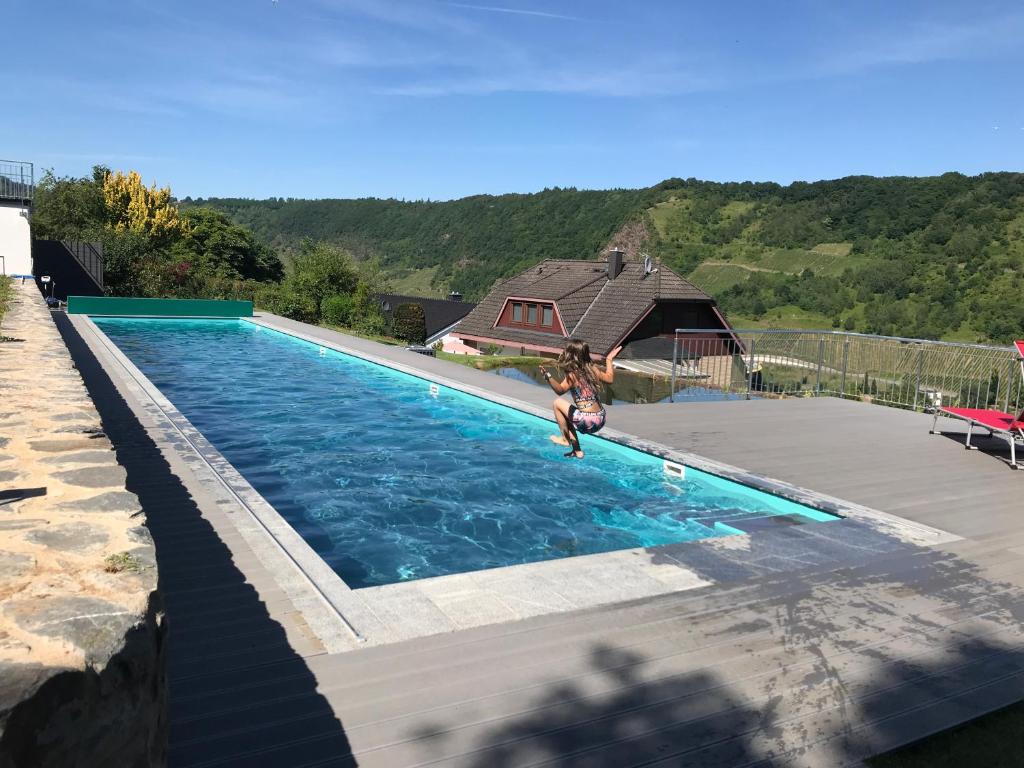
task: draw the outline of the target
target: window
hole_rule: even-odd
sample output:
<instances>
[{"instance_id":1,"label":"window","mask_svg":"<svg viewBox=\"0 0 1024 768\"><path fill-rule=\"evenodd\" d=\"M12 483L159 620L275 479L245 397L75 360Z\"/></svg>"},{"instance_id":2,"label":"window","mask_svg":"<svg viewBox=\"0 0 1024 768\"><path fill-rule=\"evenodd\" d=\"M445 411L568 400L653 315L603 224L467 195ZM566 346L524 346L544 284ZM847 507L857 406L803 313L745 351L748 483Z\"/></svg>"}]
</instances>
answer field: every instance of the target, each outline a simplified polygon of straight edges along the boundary
<instances>
[{"instance_id":1,"label":"window","mask_svg":"<svg viewBox=\"0 0 1024 768\"><path fill-rule=\"evenodd\" d=\"M556 306L553 302L537 300L525 300L520 298L508 300L503 306L501 313L495 325L515 328L523 330L532 330L565 335L556 317Z\"/></svg>"}]
</instances>

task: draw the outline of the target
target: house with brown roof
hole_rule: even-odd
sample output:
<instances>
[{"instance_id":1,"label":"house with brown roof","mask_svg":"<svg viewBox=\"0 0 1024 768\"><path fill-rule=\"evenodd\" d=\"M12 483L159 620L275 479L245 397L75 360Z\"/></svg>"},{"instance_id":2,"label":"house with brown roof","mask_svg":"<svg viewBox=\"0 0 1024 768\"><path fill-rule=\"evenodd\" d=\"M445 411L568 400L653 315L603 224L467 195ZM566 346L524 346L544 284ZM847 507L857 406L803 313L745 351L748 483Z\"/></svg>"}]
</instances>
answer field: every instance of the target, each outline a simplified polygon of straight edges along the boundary
<instances>
[{"instance_id":1,"label":"house with brown roof","mask_svg":"<svg viewBox=\"0 0 1024 768\"><path fill-rule=\"evenodd\" d=\"M461 322L453 334L471 346L482 349L490 345L500 346L505 354L558 355L568 338L580 338L588 343L594 356L603 357L617 345L624 345L621 359L671 359L673 332L680 328L730 329L713 298L666 267L625 260L623 251L611 250L606 260L546 260L518 275L497 282L485 298Z\"/></svg>"}]
</instances>

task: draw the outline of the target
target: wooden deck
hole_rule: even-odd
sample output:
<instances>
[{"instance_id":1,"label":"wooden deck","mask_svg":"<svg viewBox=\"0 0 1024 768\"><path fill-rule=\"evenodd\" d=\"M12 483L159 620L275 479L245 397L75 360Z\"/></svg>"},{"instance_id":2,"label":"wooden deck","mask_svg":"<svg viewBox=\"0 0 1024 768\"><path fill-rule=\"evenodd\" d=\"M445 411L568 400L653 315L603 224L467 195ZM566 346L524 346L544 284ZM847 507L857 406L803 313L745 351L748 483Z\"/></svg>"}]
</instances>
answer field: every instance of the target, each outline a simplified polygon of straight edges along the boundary
<instances>
[{"instance_id":1,"label":"wooden deck","mask_svg":"<svg viewBox=\"0 0 1024 768\"><path fill-rule=\"evenodd\" d=\"M1005 443L980 441L996 453L966 452L950 437L928 435L931 417L834 399L621 406L609 410L609 422L618 429L956 533L964 539L938 548L865 545L862 558L831 561L825 541L802 557L777 546L798 532L753 537L747 552L734 554L730 574L716 563L716 586L588 611L559 614L338 654L327 654L302 632L301 616L246 544L223 523L224 510L194 491L186 473L159 453L112 379L65 323L63 329L146 512L157 546L169 624L171 755L174 766L596 766L838 766L929 734L1024 697L1024 474L1005 467ZM423 369L536 403L551 401L542 389L429 358L415 359ZM346 338L344 343L410 363L410 353ZM959 437L962 424L939 423Z\"/></svg>"}]
</instances>

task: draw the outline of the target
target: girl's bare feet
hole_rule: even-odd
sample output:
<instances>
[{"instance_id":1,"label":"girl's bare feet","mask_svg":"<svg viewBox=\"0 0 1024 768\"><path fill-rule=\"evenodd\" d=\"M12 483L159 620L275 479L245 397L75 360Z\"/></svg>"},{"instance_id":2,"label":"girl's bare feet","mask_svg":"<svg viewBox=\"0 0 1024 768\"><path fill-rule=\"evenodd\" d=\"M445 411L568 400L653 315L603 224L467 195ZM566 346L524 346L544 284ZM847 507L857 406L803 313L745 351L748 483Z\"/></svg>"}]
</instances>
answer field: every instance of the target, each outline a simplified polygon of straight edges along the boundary
<instances>
[{"instance_id":1,"label":"girl's bare feet","mask_svg":"<svg viewBox=\"0 0 1024 768\"><path fill-rule=\"evenodd\" d=\"M584 454L582 450L576 449L571 451L564 454L565 457L569 458L584 459Z\"/></svg>"},{"instance_id":2,"label":"girl's bare feet","mask_svg":"<svg viewBox=\"0 0 1024 768\"><path fill-rule=\"evenodd\" d=\"M551 435L550 440L555 444L568 447L570 444L564 437L560 435Z\"/></svg>"}]
</instances>

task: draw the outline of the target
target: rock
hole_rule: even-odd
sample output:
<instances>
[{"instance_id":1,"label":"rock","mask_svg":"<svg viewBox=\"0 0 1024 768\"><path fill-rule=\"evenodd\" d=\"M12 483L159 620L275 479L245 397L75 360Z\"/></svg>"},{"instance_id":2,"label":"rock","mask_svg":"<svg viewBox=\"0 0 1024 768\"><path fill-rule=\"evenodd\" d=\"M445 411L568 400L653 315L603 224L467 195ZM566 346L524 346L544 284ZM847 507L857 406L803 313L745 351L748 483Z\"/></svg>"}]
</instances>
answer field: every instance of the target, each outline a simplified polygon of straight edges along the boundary
<instances>
[{"instance_id":1,"label":"rock","mask_svg":"<svg viewBox=\"0 0 1024 768\"><path fill-rule=\"evenodd\" d=\"M52 670L38 663L17 663L0 661L0 712L7 712L23 698L25 694L34 691L53 674Z\"/></svg>"},{"instance_id":2,"label":"rock","mask_svg":"<svg viewBox=\"0 0 1024 768\"><path fill-rule=\"evenodd\" d=\"M153 546L153 540L149 529L145 526L138 526L128 529L126 532L129 538L134 542L148 546Z\"/></svg>"},{"instance_id":3,"label":"rock","mask_svg":"<svg viewBox=\"0 0 1024 768\"><path fill-rule=\"evenodd\" d=\"M124 469L118 465L87 467L77 469L54 472L54 477L70 485L81 487L97 488L119 486L123 487L126 479L126 474Z\"/></svg>"},{"instance_id":4,"label":"rock","mask_svg":"<svg viewBox=\"0 0 1024 768\"><path fill-rule=\"evenodd\" d=\"M0 550L0 581L11 581L28 573L35 566L35 559L29 555L27 555Z\"/></svg>"},{"instance_id":5,"label":"rock","mask_svg":"<svg viewBox=\"0 0 1024 768\"><path fill-rule=\"evenodd\" d=\"M84 450L71 453L49 456L41 460L42 463L47 464L77 463L81 464L104 463L115 459L115 452L106 450Z\"/></svg>"},{"instance_id":6,"label":"rock","mask_svg":"<svg viewBox=\"0 0 1024 768\"><path fill-rule=\"evenodd\" d=\"M94 418L94 414L90 413L86 410L80 410L54 414L48 414L47 418L54 421L70 421L78 419L89 419Z\"/></svg>"},{"instance_id":7,"label":"rock","mask_svg":"<svg viewBox=\"0 0 1024 768\"><path fill-rule=\"evenodd\" d=\"M13 518L9 519L0 520L0 531L7 530L17 530L36 527L36 526L45 524L49 521L39 518Z\"/></svg>"},{"instance_id":8,"label":"rock","mask_svg":"<svg viewBox=\"0 0 1024 768\"><path fill-rule=\"evenodd\" d=\"M104 434L101 428L97 426L95 422L81 422L77 424L68 424L48 430L49 431L56 434L63 434L68 433L72 434L99 435Z\"/></svg>"},{"instance_id":9,"label":"rock","mask_svg":"<svg viewBox=\"0 0 1024 768\"><path fill-rule=\"evenodd\" d=\"M58 551L80 553L104 544L110 539L107 532L103 529L85 522L75 522L45 527L31 531L24 537L29 541Z\"/></svg>"},{"instance_id":10,"label":"rock","mask_svg":"<svg viewBox=\"0 0 1024 768\"><path fill-rule=\"evenodd\" d=\"M68 451L73 451L101 447L110 448L109 440L101 442L96 438L85 434L71 438L33 441L29 443L30 448L35 451L53 453ZM0 448L4 443L0 442Z\"/></svg>"},{"instance_id":11,"label":"rock","mask_svg":"<svg viewBox=\"0 0 1024 768\"><path fill-rule=\"evenodd\" d=\"M62 502L56 505L57 510L67 512L98 512L102 513L113 512L123 512L132 514L140 510L140 505L138 499L134 494L127 491L111 491L84 499Z\"/></svg>"},{"instance_id":12,"label":"rock","mask_svg":"<svg viewBox=\"0 0 1024 768\"><path fill-rule=\"evenodd\" d=\"M78 596L62 596L37 599L11 601L4 606L4 614L11 619L22 629L36 634L65 640L80 649L85 655L87 664L103 663L121 647L128 631L138 618L136 614L126 611L123 607L99 598Z\"/></svg>"}]
</instances>

